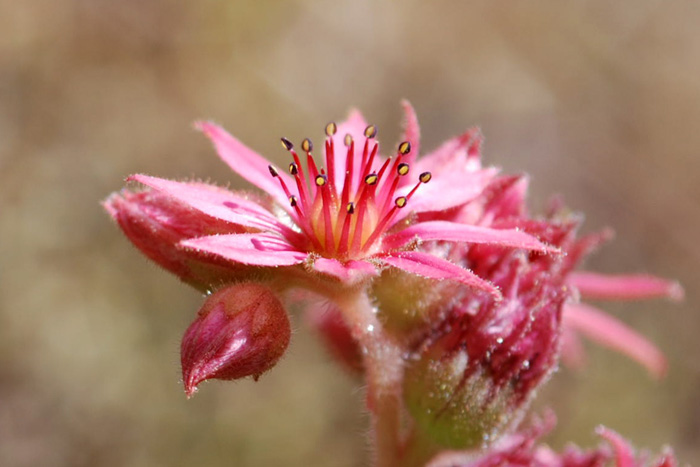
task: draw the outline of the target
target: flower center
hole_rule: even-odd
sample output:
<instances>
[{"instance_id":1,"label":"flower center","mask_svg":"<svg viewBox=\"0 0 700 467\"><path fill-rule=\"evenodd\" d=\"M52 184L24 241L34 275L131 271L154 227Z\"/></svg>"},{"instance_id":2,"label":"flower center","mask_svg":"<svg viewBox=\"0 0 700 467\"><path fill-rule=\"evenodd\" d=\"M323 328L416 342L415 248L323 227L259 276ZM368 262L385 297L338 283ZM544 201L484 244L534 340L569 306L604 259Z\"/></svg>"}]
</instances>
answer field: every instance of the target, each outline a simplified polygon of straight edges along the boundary
<instances>
[{"instance_id":1,"label":"flower center","mask_svg":"<svg viewBox=\"0 0 700 467\"><path fill-rule=\"evenodd\" d=\"M313 144L308 138L303 140L301 147L306 154L306 171L302 165L301 160L292 143L286 138L281 139L283 147L291 153L293 160L289 165L289 172L294 178L297 190L294 194L273 166L269 166L270 174L279 181L297 215L295 221L313 245L314 250L323 256L347 259L365 256L392 225L399 210L405 207L420 185L429 182L432 177L430 171L420 174L418 182L406 195L396 196L401 178L407 176L410 170L409 164L401 162L402 157L410 153L412 145L407 140L399 144L395 157L389 157L382 164L378 156L379 145L375 140L377 128L370 124L365 130L361 152L350 134L345 135L343 140L345 148L338 151L345 159L345 173L336 178L336 149L334 139L338 127L332 122L326 126L325 155L326 168L318 167L312 155Z\"/></svg>"}]
</instances>

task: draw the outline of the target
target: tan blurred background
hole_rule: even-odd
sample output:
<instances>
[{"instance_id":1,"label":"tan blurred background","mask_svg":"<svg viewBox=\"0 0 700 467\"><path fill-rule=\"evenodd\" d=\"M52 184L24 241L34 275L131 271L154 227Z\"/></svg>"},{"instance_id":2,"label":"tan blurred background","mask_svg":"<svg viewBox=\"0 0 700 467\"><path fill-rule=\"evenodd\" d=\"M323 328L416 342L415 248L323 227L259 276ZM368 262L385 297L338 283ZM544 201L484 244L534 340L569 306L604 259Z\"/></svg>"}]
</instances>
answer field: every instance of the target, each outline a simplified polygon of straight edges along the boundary
<instances>
[{"instance_id":1,"label":"tan blurred background","mask_svg":"<svg viewBox=\"0 0 700 467\"><path fill-rule=\"evenodd\" d=\"M652 382L640 368L611 352L592 348L587 372L560 371L539 400L557 410L560 424L549 440L559 447L568 439L590 446L595 425L602 422L654 451L670 441L684 462L700 464L700 316L697 311L700 257L700 124L700 2L655 0L543 2L378 0L245 2L227 1L0 0L0 466L361 466L367 461L361 388L331 363L298 318L289 354L274 371L255 383L205 384L194 400L186 401L179 382L179 339L202 301L200 296L140 257L97 204L130 173L141 172L167 177L201 177L239 185L190 123L197 118L214 118L251 146L279 161L285 157L278 136L320 138L325 122L343 117L350 106L358 106L380 129L380 141L392 145L399 136L400 98L409 98L419 112L426 149L476 123L486 133L486 162L532 175L532 209L540 209L550 193L562 193L570 205L587 213L587 231L613 224L619 237L588 264L602 271L647 271L682 280L688 296L680 307L663 301L607 307L658 342L670 358L670 373L662 383Z\"/></svg>"}]
</instances>

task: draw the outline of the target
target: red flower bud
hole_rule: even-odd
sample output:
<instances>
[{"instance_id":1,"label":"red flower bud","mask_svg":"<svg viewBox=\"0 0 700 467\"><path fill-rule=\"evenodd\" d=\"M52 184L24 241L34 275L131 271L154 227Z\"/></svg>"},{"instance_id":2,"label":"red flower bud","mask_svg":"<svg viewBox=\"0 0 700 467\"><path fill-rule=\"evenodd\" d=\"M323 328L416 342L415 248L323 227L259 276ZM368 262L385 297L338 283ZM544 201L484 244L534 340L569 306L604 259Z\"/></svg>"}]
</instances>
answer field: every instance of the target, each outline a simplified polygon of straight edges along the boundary
<instances>
[{"instance_id":1,"label":"red flower bud","mask_svg":"<svg viewBox=\"0 0 700 467\"><path fill-rule=\"evenodd\" d=\"M404 382L404 396L408 410L421 430L439 445L452 448L473 448L488 443L508 430L513 422L517 421L538 388L557 365L562 306L568 295L558 279L539 269L538 260L530 260L511 252L510 261L501 260L497 282L506 298L498 302L487 296L468 295L450 311L449 316L440 326L433 330L407 364Z\"/></svg>"},{"instance_id":2,"label":"red flower bud","mask_svg":"<svg viewBox=\"0 0 700 467\"><path fill-rule=\"evenodd\" d=\"M207 379L233 380L252 375L256 381L260 375L274 366L287 348L291 335L290 325L286 312L278 299L267 287L254 283L242 283L223 288L207 298L197 317L184 334L181 347L181 362L185 391L188 397L194 393L198 384Z\"/></svg>"}]
</instances>

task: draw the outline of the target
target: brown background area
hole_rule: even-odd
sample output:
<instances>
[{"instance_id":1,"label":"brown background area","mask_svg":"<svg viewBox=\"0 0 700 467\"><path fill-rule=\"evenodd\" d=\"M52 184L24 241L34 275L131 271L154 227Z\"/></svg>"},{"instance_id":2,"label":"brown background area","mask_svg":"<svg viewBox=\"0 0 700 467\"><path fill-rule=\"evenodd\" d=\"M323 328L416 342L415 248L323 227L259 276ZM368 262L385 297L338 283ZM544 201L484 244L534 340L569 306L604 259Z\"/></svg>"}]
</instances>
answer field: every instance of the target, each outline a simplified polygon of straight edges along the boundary
<instances>
[{"instance_id":1,"label":"brown background area","mask_svg":"<svg viewBox=\"0 0 700 467\"><path fill-rule=\"evenodd\" d=\"M216 157L207 141L190 128L194 118L214 118L258 151L280 162L285 156L277 138L321 137L325 122L343 117L350 106L358 106L378 127L385 146L397 141L401 98L409 98L419 111L426 149L476 123L481 125L487 138L485 162L532 175L532 208L540 210L550 193L561 193L573 208L587 212L587 230L613 225L618 239L588 263L602 272L647 271L681 279L687 290L687 301L679 306L661 302L607 306L660 344L670 357L670 375L659 384L648 379L644 371L616 354L591 347L589 368L581 374L562 369L539 399L559 412L559 426L550 439L557 447L569 439L590 446L595 425L602 422L654 451L671 441L683 462L700 464L700 316L697 312L700 256L700 161L700 3L688 0L485 2L372 1L184 2L121 0L0 0L0 463L4 466L142 466L237 465L358 466L367 461L361 389L330 362L298 318L289 355L258 383L206 384L194 400L186 401L179 383L178 348L180 337L201 302L200 296L140 257L97 204L130 173L141 172L168 177L201 177L238 186L239 182Z\"/></svg>"}]
</instances>

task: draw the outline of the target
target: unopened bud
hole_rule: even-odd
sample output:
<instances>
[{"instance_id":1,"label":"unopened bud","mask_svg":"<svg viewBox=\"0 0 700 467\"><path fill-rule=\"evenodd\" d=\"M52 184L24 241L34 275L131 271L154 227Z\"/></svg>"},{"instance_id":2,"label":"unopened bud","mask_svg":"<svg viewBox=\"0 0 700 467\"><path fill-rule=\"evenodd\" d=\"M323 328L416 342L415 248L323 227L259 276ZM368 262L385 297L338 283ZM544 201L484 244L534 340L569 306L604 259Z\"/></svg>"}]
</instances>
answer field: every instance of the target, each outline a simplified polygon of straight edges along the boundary
<instances>
[{"instance_id":1,"label":"unopened bud","mask_svg":"<svg viewBox=\"0 0 700 467\"><path fill-rule=\"evenodd\" d=\"M509 419L508 388L500 392L494 392L488 377L481 369L468 376L469 358L465 349L444 355L443 343L439 343L429 349L416 361L407 366L404 382L404 395L408 409L422 432L441 446L455 449L479 447L500 431Z\"/></svg>"},{"instance_id":2,"label":"unopened bud","mask_svg":"<svg viewBox=\"0 0 700 467\"><path fill-rule=\"evenodd\" d=\"M253 283L242 283L223 288L207 298L197 317L184 334L181 346L181 360L184 386L188 398L194 393L198 384L208 379L232 380L252 376L257 380L260 375L274 366L288 346L291 332L288 317L281 303L267 287Z\"/></svg>"},{"instance_id":3,"label":"unopened bud","mask_svg":"<svg viewBox=\"0 0 700 467\"><path fill-rule=\"evenodd\" d=\"M554 287L545 287L546 292L533 297L523 297L495 302L491 299L467 299L452 310L449 318L427 338L406 367L404 383L404 396L408 410L423 433L441 446L456 449L475 448L485 445L509 429L532 399L537 389L556 366L560 335L561 313L564 294Z\"/></svg>"}]
</instances>

